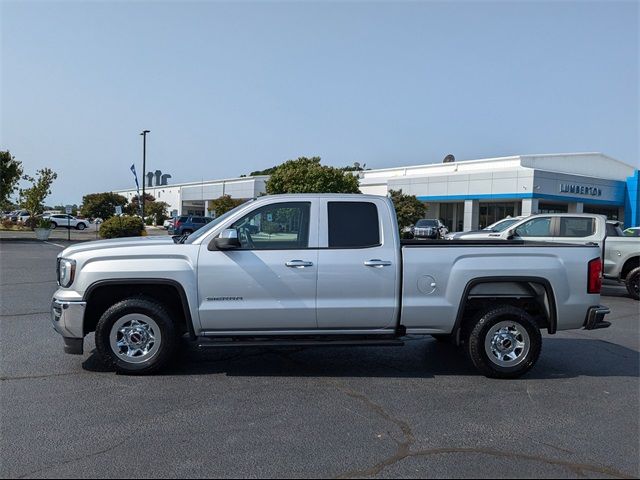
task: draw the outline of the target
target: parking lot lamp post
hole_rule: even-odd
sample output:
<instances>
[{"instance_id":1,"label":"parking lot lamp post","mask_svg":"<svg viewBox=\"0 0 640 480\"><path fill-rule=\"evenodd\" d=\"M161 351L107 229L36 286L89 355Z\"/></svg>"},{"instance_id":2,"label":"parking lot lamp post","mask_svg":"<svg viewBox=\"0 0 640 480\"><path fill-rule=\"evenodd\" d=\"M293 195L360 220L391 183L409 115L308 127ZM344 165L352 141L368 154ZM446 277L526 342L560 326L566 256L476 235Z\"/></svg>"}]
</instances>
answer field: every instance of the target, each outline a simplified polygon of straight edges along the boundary
<instances>
[{"instance_id":1,"label":"parking lot lamp post","mask_svg":"<svg viewBox=\"0 0 640 480\"><path fill-rule=\"evenodd\" d=\"M145 219L145 197L146 175L146 136L151 130L144 130L139 134L143 136L143 169L142 174L143 184L141 204L142 219L144 225Z\"/></svg>"}]
</instances>

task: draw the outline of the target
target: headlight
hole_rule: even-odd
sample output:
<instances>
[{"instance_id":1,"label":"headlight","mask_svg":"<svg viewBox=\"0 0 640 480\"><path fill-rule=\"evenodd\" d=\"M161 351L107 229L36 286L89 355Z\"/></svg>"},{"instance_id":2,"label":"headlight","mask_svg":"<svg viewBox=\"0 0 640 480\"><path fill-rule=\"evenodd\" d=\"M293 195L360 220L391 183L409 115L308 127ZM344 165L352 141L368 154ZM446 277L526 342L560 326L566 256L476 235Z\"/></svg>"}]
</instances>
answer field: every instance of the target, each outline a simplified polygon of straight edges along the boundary
<instances>
[{"instance_id":1,"label":"headlight","mask_svg":"<svg viewBox=\"0 0 640 480\"><path fill-rule=\"evenodd\" d=\"M58 283L61 287L66 288L72 284L74 280L76 265L76 261L68 259L60 258L58 261Z\"/></svg>"}]
</instances>

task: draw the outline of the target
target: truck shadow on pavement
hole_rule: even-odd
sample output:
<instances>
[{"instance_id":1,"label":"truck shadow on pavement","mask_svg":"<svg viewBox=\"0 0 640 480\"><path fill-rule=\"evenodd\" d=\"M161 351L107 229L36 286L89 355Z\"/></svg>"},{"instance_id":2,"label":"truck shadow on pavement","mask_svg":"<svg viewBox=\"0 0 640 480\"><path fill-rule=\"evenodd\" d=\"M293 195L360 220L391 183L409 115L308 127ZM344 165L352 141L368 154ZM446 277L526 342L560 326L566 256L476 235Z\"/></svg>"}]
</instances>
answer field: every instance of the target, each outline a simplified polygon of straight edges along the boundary
<instances>
[{"instance_id":1,"label":"truck shadow on pavement","mask_svg":"<svg viewBox=\"0 0 640 480\"><path fill-rule=\"evenodd\" d=\"M333 377L434 378L438 376L480 376L467 358L463 350L452 345L440 343L430 339L410 339L404 347L398 348L336 347L314 348L310 347L292 348L246 347L204 350L197 350L195 346L185 345L172 363L157 376L173 376L223 374L229 376L264 377ZM541 357L535 368L522 378L527 379L562 379L582 377L638 377L640 373L640 352L609 342L589 339L545 338ZM108 372L94 350L82 365L85 370L95 372Z\"/></svg>"}]
</instances>

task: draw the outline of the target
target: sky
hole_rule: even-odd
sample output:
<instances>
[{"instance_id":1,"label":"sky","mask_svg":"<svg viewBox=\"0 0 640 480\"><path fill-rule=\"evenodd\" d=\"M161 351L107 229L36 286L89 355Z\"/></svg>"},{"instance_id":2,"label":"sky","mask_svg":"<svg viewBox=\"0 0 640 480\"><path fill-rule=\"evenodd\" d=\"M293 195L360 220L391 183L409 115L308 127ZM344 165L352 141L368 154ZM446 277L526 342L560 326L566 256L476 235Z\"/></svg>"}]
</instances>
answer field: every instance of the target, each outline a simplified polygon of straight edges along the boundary
<instances>
[{"instance_id":1,"label":"sky","mask_svg":"<svg viewBox=\"0 0 640 480\"><path fill-rule=\"evenodd\" d=\"M344 166L359 162L370 169L439 162L450 152L459 160L532 153L601 152L633 165L640 165L639 76L639 2L534 1L466 2L201 2L101 1L69 2L0 0L1 56L0 112L0 150L9 149L30 174L45 166L59 173L47 204L81 203L82 194L134 187L131 165L142 171L142 130L147 128L147 169L172 174L171 183L236 177L301 156L321 156L325 165Z\"/></svg>"}]
</instances>

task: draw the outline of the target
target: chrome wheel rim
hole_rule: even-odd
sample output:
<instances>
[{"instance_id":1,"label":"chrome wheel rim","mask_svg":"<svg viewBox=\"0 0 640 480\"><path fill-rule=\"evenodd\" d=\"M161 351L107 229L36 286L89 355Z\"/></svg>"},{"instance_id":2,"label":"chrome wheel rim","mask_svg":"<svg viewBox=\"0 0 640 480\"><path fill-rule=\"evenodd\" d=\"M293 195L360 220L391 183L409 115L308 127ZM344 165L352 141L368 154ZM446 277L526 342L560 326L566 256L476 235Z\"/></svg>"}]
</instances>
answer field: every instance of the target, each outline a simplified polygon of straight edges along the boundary
<instances>
[{"instance_id":1,"label":"chrome wheel rim","mask_svg":"<svg viewBox=\"0 0 640 480\"><path fill-rule=\"evenodd\" d=\"M162 336L158 324L150 317L143 314L136 313L126 315L117 320L111 329L110 340L111 349L118 358L128 363L138 364L146 362L153 358L159 351L162 341Z\"/></svg>"},{"instance_id":2,"label":"chrome wheel rim","mask_svg":"<svg viewBox=\"0 0 640 480\"><path fill-rule=\"evenodd\" d=\"M511 367L516 366L523 362L529 353L531 346L530 338L526 330L523 326L516 322L510 321L503 321L493 326L487 334L485 341L485 351L491 362L501 367Z\"/></svg>"}]
</instances>

